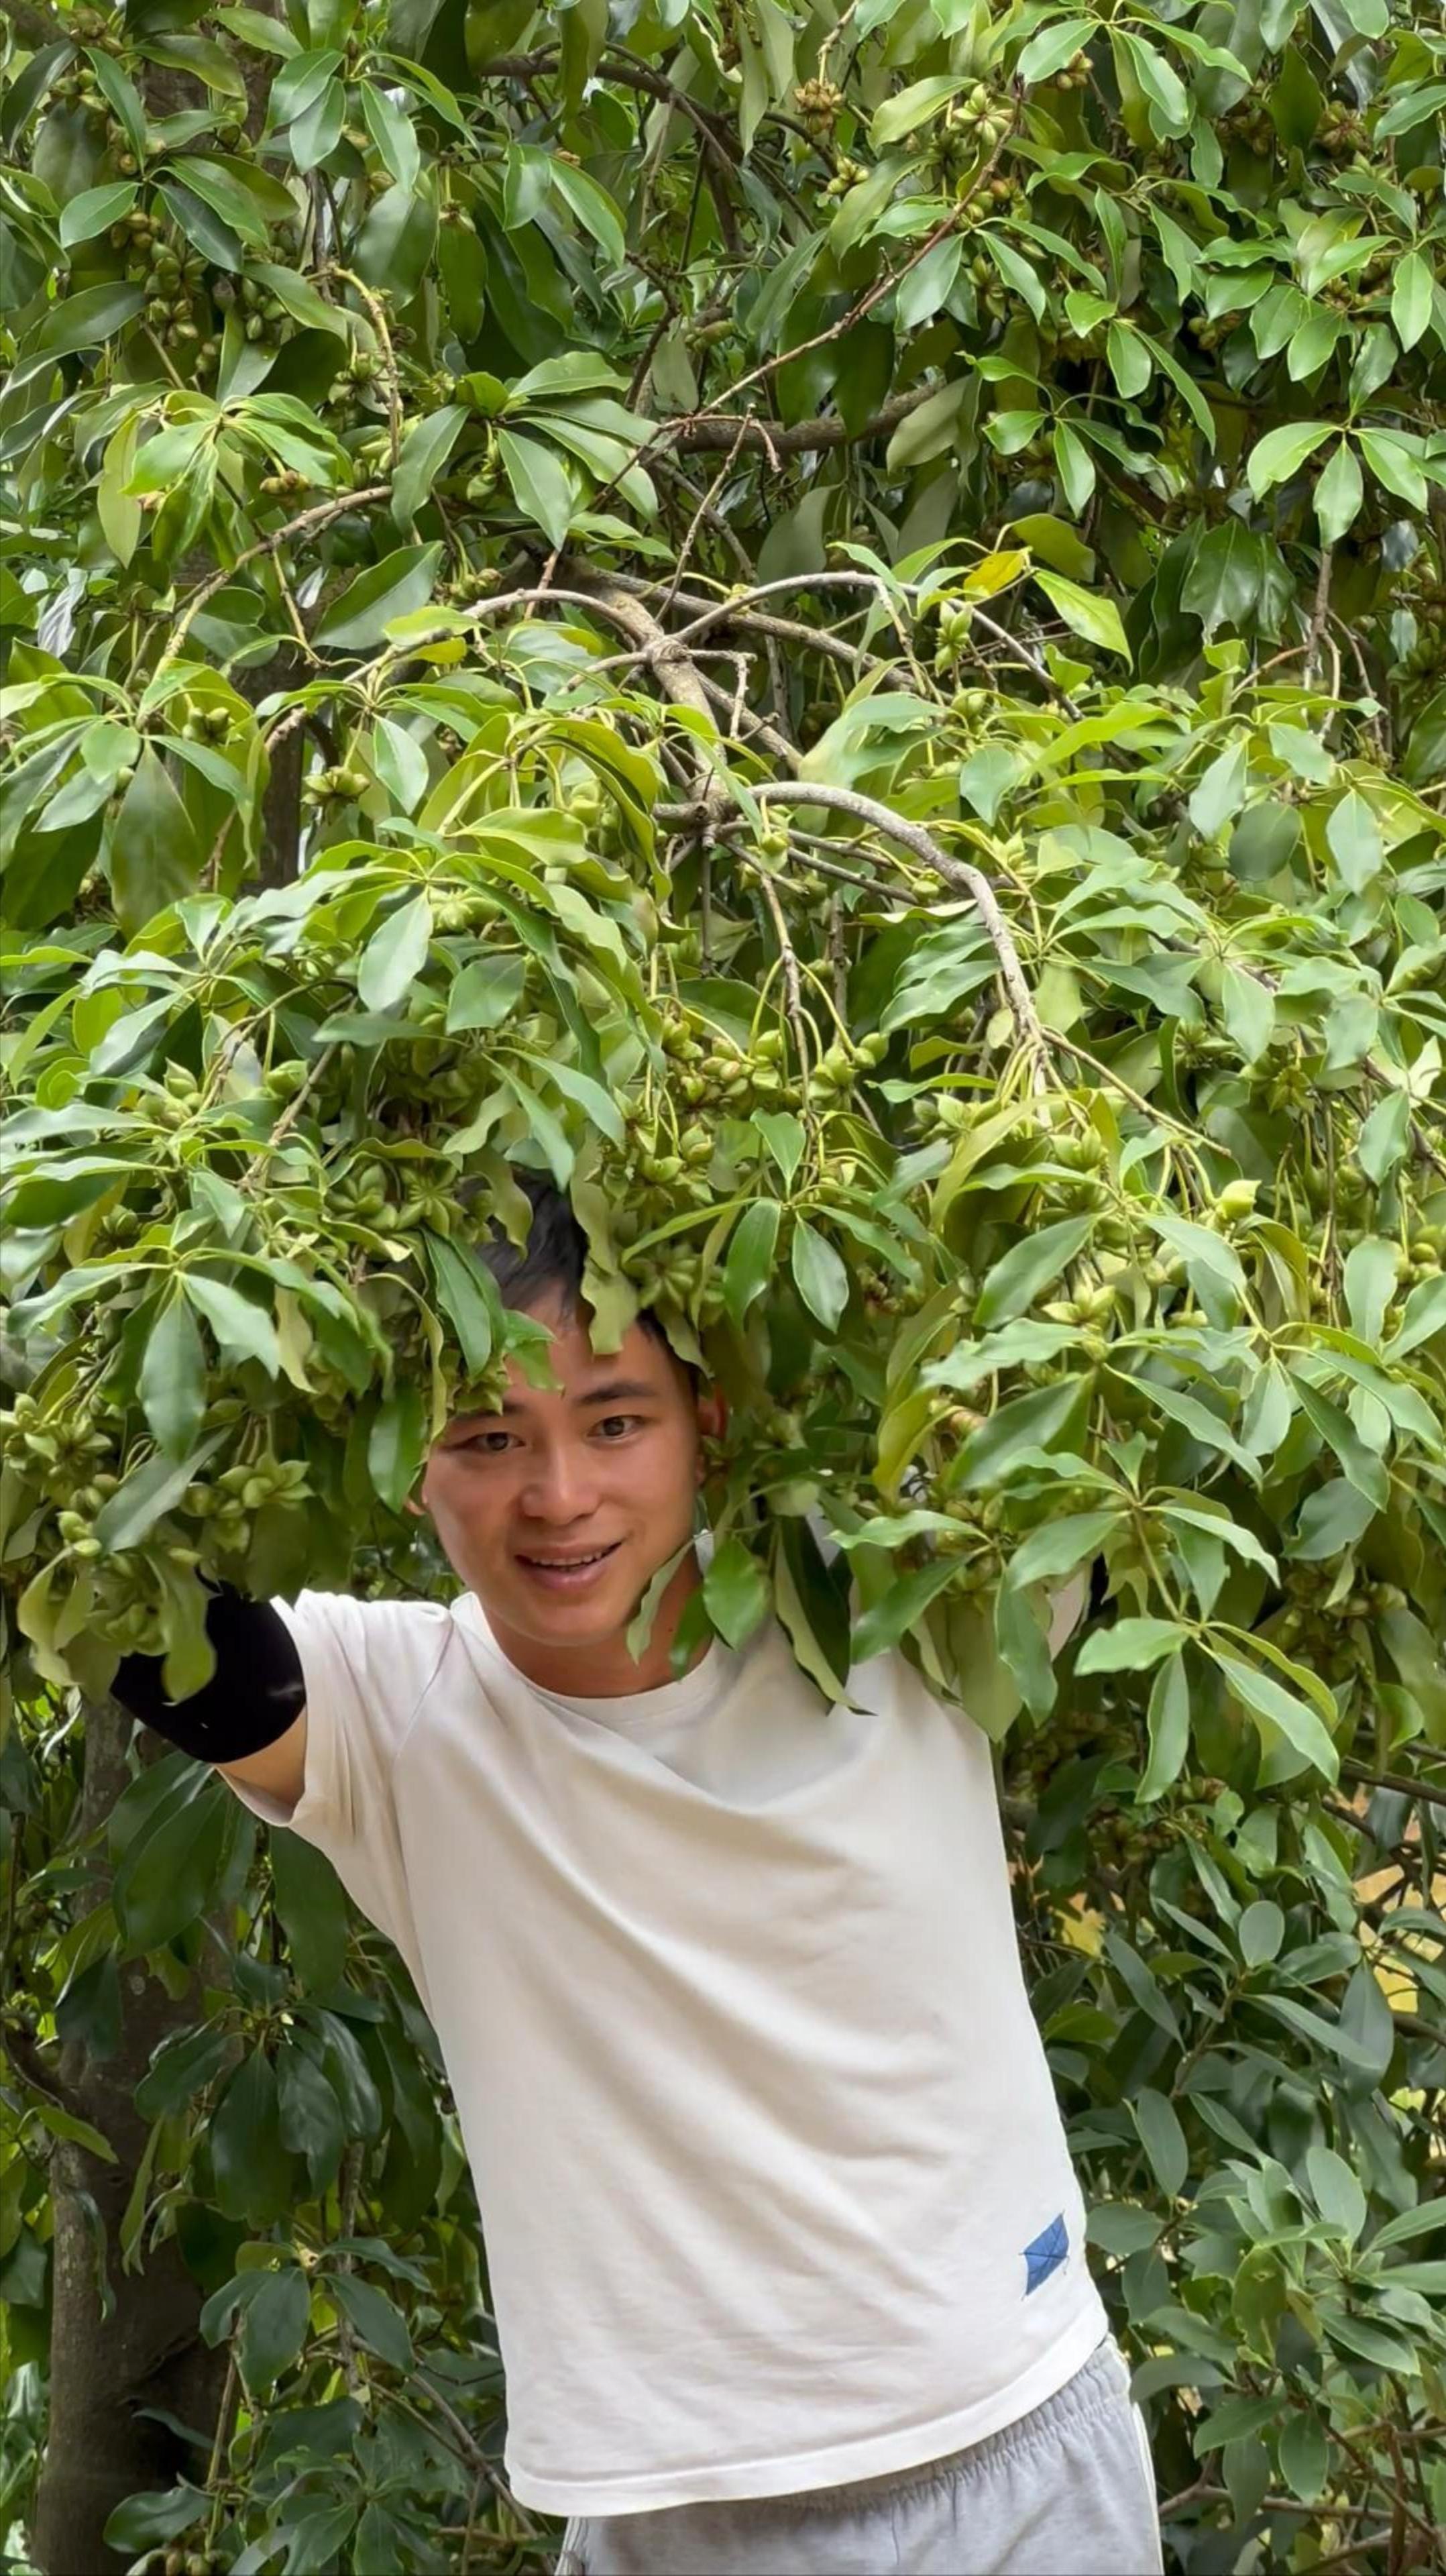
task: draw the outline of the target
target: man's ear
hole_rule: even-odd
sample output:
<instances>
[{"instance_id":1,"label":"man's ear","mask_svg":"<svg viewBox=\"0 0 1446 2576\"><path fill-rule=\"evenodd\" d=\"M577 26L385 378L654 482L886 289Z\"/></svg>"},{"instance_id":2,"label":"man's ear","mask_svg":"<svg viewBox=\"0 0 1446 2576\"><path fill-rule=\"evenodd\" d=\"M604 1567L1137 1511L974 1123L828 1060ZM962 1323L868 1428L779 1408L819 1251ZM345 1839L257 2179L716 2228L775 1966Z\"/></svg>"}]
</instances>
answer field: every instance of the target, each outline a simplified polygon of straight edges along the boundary
<instances>
[{"instance_id":1,"label":"man's ear","mask_svg":"<svg viewBox=\"0 0 1446 2576\"><path fill-rule=\"evenodd\" d=\"M403 1507L407 1513L420 1518L425 1518L429 1516L425 1506L413 1496L408 1496Z\"/></svg>"},{"instance_id":2,"label":"man's ear","mask_svg":"<svg viewBox=\"0 0 1446 2576\"><path fill-rule=\"evenodd\" d=\"M696 1397L696 1412L699 1429L704 1438L717 1439L724 1437L728 1421L728 1407L726 1395L715 1385L700 1388Z\"/></svg>"}]
</instances>

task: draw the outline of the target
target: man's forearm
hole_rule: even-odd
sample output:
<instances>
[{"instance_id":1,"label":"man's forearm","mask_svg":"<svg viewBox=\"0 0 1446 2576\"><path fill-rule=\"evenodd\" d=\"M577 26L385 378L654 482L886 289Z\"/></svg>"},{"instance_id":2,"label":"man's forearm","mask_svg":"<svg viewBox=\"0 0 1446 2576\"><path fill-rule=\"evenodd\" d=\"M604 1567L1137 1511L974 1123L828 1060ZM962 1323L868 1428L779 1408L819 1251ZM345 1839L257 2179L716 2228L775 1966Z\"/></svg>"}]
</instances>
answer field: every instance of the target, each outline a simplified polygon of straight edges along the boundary
<instances>
[{"instance_id":1,"label":"man's forearm","mask_svg":"<svg viewBox=\"0 0 1446 2576\"><path fill-rule=\"evenodd\" d=\"M164 1657L133 1654L123 1657L110 1688L122 1705L184 1751L212 1763L234 1763L277 1742L302 1712L305 1696L300 1658L289 1630L271 1602L248 1600L229 1584L220 1582L207 1608L207 1633L216 1653L216 1670L210 1681L188 1699L169 1704L162 1683Z\"/></svg>"}]
</instances>

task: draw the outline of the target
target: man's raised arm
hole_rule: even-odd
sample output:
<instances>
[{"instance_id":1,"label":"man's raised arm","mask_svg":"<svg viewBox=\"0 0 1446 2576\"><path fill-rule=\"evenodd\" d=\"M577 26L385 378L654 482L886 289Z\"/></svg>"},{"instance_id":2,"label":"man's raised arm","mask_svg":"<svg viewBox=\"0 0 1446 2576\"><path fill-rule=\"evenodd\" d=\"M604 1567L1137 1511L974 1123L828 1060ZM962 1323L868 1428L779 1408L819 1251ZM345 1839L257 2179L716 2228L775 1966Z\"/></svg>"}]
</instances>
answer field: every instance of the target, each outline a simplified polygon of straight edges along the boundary
<instances>
[{"instance_id":1,"label":"man's raised arm","mask_svg":"<svg viewBox=\"0 0 1446 2576\"><path fill-rule=\"evenodd\" d=\"M272 1603L249 1600L222 1581L207 1608L207 1633L216 1653L216 1669L209 1683L184 1701L167 1702L162 1681L164 1657L133 1654L123 1657L110 1688L122 1705L182 1750L218 1766L228 1778L291 1805L301 1798L304 1781L307 1724L301 1660L290 1632Z\"/></svg>"}]
</instances>

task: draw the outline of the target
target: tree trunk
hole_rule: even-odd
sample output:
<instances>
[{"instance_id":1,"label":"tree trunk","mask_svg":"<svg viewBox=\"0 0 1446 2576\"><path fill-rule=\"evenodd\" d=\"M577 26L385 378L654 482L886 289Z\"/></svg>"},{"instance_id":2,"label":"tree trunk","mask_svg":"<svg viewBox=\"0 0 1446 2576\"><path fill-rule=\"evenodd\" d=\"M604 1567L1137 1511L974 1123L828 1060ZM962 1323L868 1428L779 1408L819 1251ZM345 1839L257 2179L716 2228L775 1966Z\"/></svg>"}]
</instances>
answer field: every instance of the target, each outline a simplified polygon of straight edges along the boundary
<instances>
[{"instance_id":1,"label":"tree trunk","mask_svg":"<svg viewBox=\"0 0 1446 2576\"><path fill-rule=\"evenodd\" d=\"M62 2052L60 2071L66 2105L99 2129L116 2151L117 2163L106 2165L75 2145L58 2141L53 2161L54 2223L49 2429L36 2513L34 2555L48 2576L108 2576L135 2553L111 2551L101 2536L113 2507L136 2490L167 2487L185 2473L197 2478L205 2465L194 2449L142 2409L159 2408L208 2439L216 2421L227 2355L204 2345L197 2331L202 2294L172 2241L152 2251L138 2274L122 2271L117 2238L148 2133L130 2098L160 2040L195 2021L194 1998L174 2001L137 1961L122 1969L122 2034L117 2054L97 2066L77 2044ZM113 1700L87 1705L85 1767L79 1833L82 1840L102 1824L124 1783L134 1719ZM104 2266L115 2306L104 2320L99 2310L97 2238L90 2203L104 2222Z\"/></svg>"}]
</instances>

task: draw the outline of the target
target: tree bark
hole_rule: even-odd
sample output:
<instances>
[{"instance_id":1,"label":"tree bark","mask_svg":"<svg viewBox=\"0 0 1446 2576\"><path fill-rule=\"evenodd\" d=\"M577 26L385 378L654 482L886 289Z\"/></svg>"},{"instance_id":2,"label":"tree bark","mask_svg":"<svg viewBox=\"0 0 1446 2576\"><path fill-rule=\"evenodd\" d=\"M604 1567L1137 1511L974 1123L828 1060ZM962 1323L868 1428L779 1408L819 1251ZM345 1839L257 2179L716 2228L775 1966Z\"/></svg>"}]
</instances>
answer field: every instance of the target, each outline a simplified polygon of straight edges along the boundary
<instances>
[{"instance_id":1,"label":"tree bark","mask_svg":"<svg viewBox=\"0 0 1446 2576\"><path fill-rule=\"evenodd\" d=\"M150 2252L140 2272L122 2271L117 2238L148 2133L131 2097L159 2041L195 2020L194 1997L174 2001L137 1961L121 1969L122 2035L116 2055L97 2065L75 2044L62 2051L59 2073L67 2105L103 2133L117 2153L114 2166L59 2140L53 2161L54 2223L49 2428L32 2547L47 2576L109 2576L134 2554L108 2549L102 2533L110 2513L125 2496L204 2473L204 2457L143 2409L160 2408L205 2438L214 2430L226 2362L225 2348L212 2351L198 2335L202 2293L172 2241ZM134 1719L111 1699L86 1709L86 1752L79 1832L82 1839L103 1823L124 1783ZM105 2271L115 2303L108 2319L100 2316L96 2233L86 2205L87 2196L105 2223Z\"/></svg>"}]
</instances>

